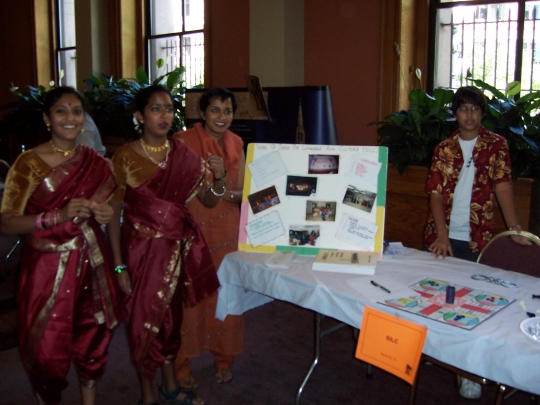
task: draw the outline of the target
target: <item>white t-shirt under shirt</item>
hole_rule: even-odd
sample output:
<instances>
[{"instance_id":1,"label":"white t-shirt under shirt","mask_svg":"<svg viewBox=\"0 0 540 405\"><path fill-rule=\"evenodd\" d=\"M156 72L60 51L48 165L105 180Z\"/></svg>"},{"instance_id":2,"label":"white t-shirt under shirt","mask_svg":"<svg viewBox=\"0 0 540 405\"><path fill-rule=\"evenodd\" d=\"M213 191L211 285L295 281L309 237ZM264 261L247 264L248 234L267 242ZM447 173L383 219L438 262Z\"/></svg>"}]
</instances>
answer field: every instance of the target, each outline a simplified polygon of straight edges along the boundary
<instances>
[{"instance_id":1,"label":"white t-shirt under shirt","mask_svg":"<svg viewBox=\"0 0 540 405\"><path fill-rule=\"evenodd\" d=\"M472 190L474 180L475 170L474 163L472 158L473 154L473 150L478 137L471 140L464 140L459 137L459 142L464 160L464 164L459 176L454 193L453 203L450 221L449 233L449 237L456 240L469 241L470 235L470 213Z\"/></svg>"}]
</instances>

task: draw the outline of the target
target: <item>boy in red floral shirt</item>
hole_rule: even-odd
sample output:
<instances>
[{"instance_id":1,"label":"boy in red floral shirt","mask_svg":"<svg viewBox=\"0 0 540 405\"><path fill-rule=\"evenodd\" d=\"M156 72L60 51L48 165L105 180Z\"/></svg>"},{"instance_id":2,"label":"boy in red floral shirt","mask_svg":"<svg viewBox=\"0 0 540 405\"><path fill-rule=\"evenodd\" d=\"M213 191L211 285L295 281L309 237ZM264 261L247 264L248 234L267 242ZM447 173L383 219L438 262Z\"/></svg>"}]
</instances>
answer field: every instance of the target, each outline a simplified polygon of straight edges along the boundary
<instances>
[{"instance_id":1,"label":"boy in red floral shirt","mask_svg":"<svg viewBox=\"0 0 540 405\"><path fill-rule=\"evenodd\" d=\"M425 192L430 193L430 213L424 232L426 248L436 257L449 255L475 262L481 250L494 235L494 199L496 195L508 228L521 231L515 210L511 180L510 156L506 140L501 136L488 131L481 126L481 119L487 108L486 99L482 92L475 87L467 86L457 90L453 97L451 107L460 128L435 148ZM526 238L516 236L515 241L522 244L531 244Z\"/></svg>"},{"instance_id":2,"label":"boy in red floral shirt","mask_svg":"<svg viewBox=\"0 0 540 405\"><path fill-rule=\"evenodd\" d=\"M496 195L508 228L521 231L515 210L511 180L510 156L506 140L501 136L488 131L481 126L481 119L487 108L486 98L477 87L467 86L457 90L453 97L451 109L455 116L459 127L449 138L441 142L435 149L425 192L430 193L430 211L424 233L426 247L435 258L444 258L448 255L467 260L476 261L481 250L494 235L494 199ZM475 399L481 396L481 385L462 378L460 393L465 398ZM520 244L531 245L530 241L520 236L514 236L513 240Z\"/></svg>"}]
</instances>

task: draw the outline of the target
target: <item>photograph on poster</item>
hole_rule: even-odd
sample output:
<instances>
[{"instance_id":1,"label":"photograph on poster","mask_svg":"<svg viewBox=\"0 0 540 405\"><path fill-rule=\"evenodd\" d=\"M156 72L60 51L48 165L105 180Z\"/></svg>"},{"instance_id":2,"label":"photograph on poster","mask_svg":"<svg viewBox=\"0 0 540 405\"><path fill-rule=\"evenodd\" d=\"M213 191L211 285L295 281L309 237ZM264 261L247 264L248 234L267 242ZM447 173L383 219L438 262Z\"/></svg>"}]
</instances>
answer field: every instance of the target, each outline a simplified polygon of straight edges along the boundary
<instances>
[{"instance_id":1,"label":"photograph on poster","mask_svg":"<svg viewBox=\"0 0 540 405\"><path fill-rule=\"evenodd\" d=\"M343 204L366 212L371 213L373 207L375 203L376 193L371 192L366 190L361 190L348 184L347 189L343 199Z\"/></svg>"},{"instance_id":2,"label":"photograph on poster","mask_svg":"<svg viewBox=\"0 0 540 405\"><path fill-rule=\"evenodd\" d=\"M318 226L294 225L290 225L289 232L289 246L301 246L306 245L317 246L317 240L320 236L320 227Z\"/></svg>"},{"instance_id":3,"label":"photograph on poster","mask_svg":"<svg viewBox=\"0 0 540 405\"><path fill-rule=\"evenodd\" d=\"M317 177L297 176L287 176L286 189L286 195L293 196L316 196L317 184Z\"/></svg>"},{"instance_id":4,"label":"photograph on poster","mask_svg":"<svg viewBox=\"0 0 540 405\"><path fill-rule=\"evenodd\" d=\"M308 173L321 175L322 174L338 174L339 170L339 155L313 155L309 154L309 160Z\"/></svg>"},{"instance_id":5,"label":"photograph on poster","mask_svg":"<svg viewBox=\"0 0 540 405\"><path fill-rule=\"evenodd\" d=\"M305 221L335 221L336 215L336 201L317 201L307 200L306 205L306 212Z\"/></svg>"},{"instance_id":6,"label":"photograph on poster","mask_svg":"<svg viewBox=\"0 0 540 405\"><path fill-rule=\"evenodd\" d=\"M280 200L275 186L271 186L252 194L248 196L248 200L252 209L254 215L256 214L279 204L280 204Z\"/></svg>"}]
</instances>

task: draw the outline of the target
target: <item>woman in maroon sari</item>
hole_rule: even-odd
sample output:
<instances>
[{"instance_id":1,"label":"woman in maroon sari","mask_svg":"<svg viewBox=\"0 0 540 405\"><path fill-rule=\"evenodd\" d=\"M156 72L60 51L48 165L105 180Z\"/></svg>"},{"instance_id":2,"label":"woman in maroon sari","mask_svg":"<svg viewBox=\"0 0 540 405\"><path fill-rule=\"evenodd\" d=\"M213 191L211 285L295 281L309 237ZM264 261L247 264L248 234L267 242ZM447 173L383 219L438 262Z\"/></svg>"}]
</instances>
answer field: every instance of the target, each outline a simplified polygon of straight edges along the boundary
<instances>
[{"instance_id":1,"label":"woman in maroon sari","mask_svg":"<svg viewBox=\"0 0 540 405\"><path fill-rule=\"evenodd\" d=\"M116 185L107 161L90 148L76 145L76 139L84 123L83 99L72 87L60 87L50 91L46 97L43 116L52 140L20 155L14 163L7 177L1 211L2 231L11 234L27 234L27 245L22 262L18 294L20 317L18 334L21 359L30 379L35 394L40 404L59 404L71 362L75 364L81 388L82 404L87 405L94 404L96 383L103 374L108 356L107 349L112 337L112 329L119 323L120 312L117 303L117 285L112 267L112 252L100 225L109 222L113 215L113 208L106 202Z\"/></svg>"},{"instance_id":2,"label":"woman in maroon sari","mask_svg":"<svg viewBox=\"0 0 540 405\"><path fill-rule=\"evenodd\" d=\"M193 305L215 292L219 285L209 252L201 232L185 204L195 196L207 207L215 206L225 192L223 160L215 155L205 161L180 141L166 138L175 113L170 93L163 86L150 86L137 93L135 101L135 116L142 129L141 138L120 147L112 158L120 190L113 196L116 220L111 221L109 229L120 285L127 296L126 304L128 313L127 330L132 362L139 378L142 396L140 404L157 404L153 390L153 381L158 368L162 368L162 384L159 390L160 402L201 405L205 402L191 390L183 390L177 385L174 375L174 360L180 344L180 328L182 321L182 302ZM121 229L119 222L122 197L123 201L123 223ZM206 179L214 175L211 183Z\"/></svg>"}]
</instances>

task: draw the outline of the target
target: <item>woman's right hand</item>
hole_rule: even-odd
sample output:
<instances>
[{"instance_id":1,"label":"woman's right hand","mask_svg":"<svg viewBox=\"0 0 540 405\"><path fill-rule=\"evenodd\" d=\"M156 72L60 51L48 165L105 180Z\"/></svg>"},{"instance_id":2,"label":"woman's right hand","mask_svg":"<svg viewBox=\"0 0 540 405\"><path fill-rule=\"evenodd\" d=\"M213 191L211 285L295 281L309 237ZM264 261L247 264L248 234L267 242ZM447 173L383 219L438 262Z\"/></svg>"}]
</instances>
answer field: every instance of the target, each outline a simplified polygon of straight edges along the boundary
<instances>
[{"instance_id":1,"label":"woman's right hand","mask_svg":"<svg viewBox=\"0 0 540 405\"><path fill-rule=\"evenodd\" d=\"M132 290L130 277L128 271L125 270L120 273L116 273L118 278L119 285L121 289L126 295L131 296L132 294Z\"/></svg>"},{"instance_id":2,"label":"woman's right hand","mask_svg":"<svg viewBox=\"0 0 540 405\"><path fill-rule=\"evenodd\" d=\"M90 217L92 214L91 209L92 203L90 200L79 198L74 198L69 201L66 206L59 210L60 216L62 222L66 222L76 217Z\"/></svg>"}]
</instances>

